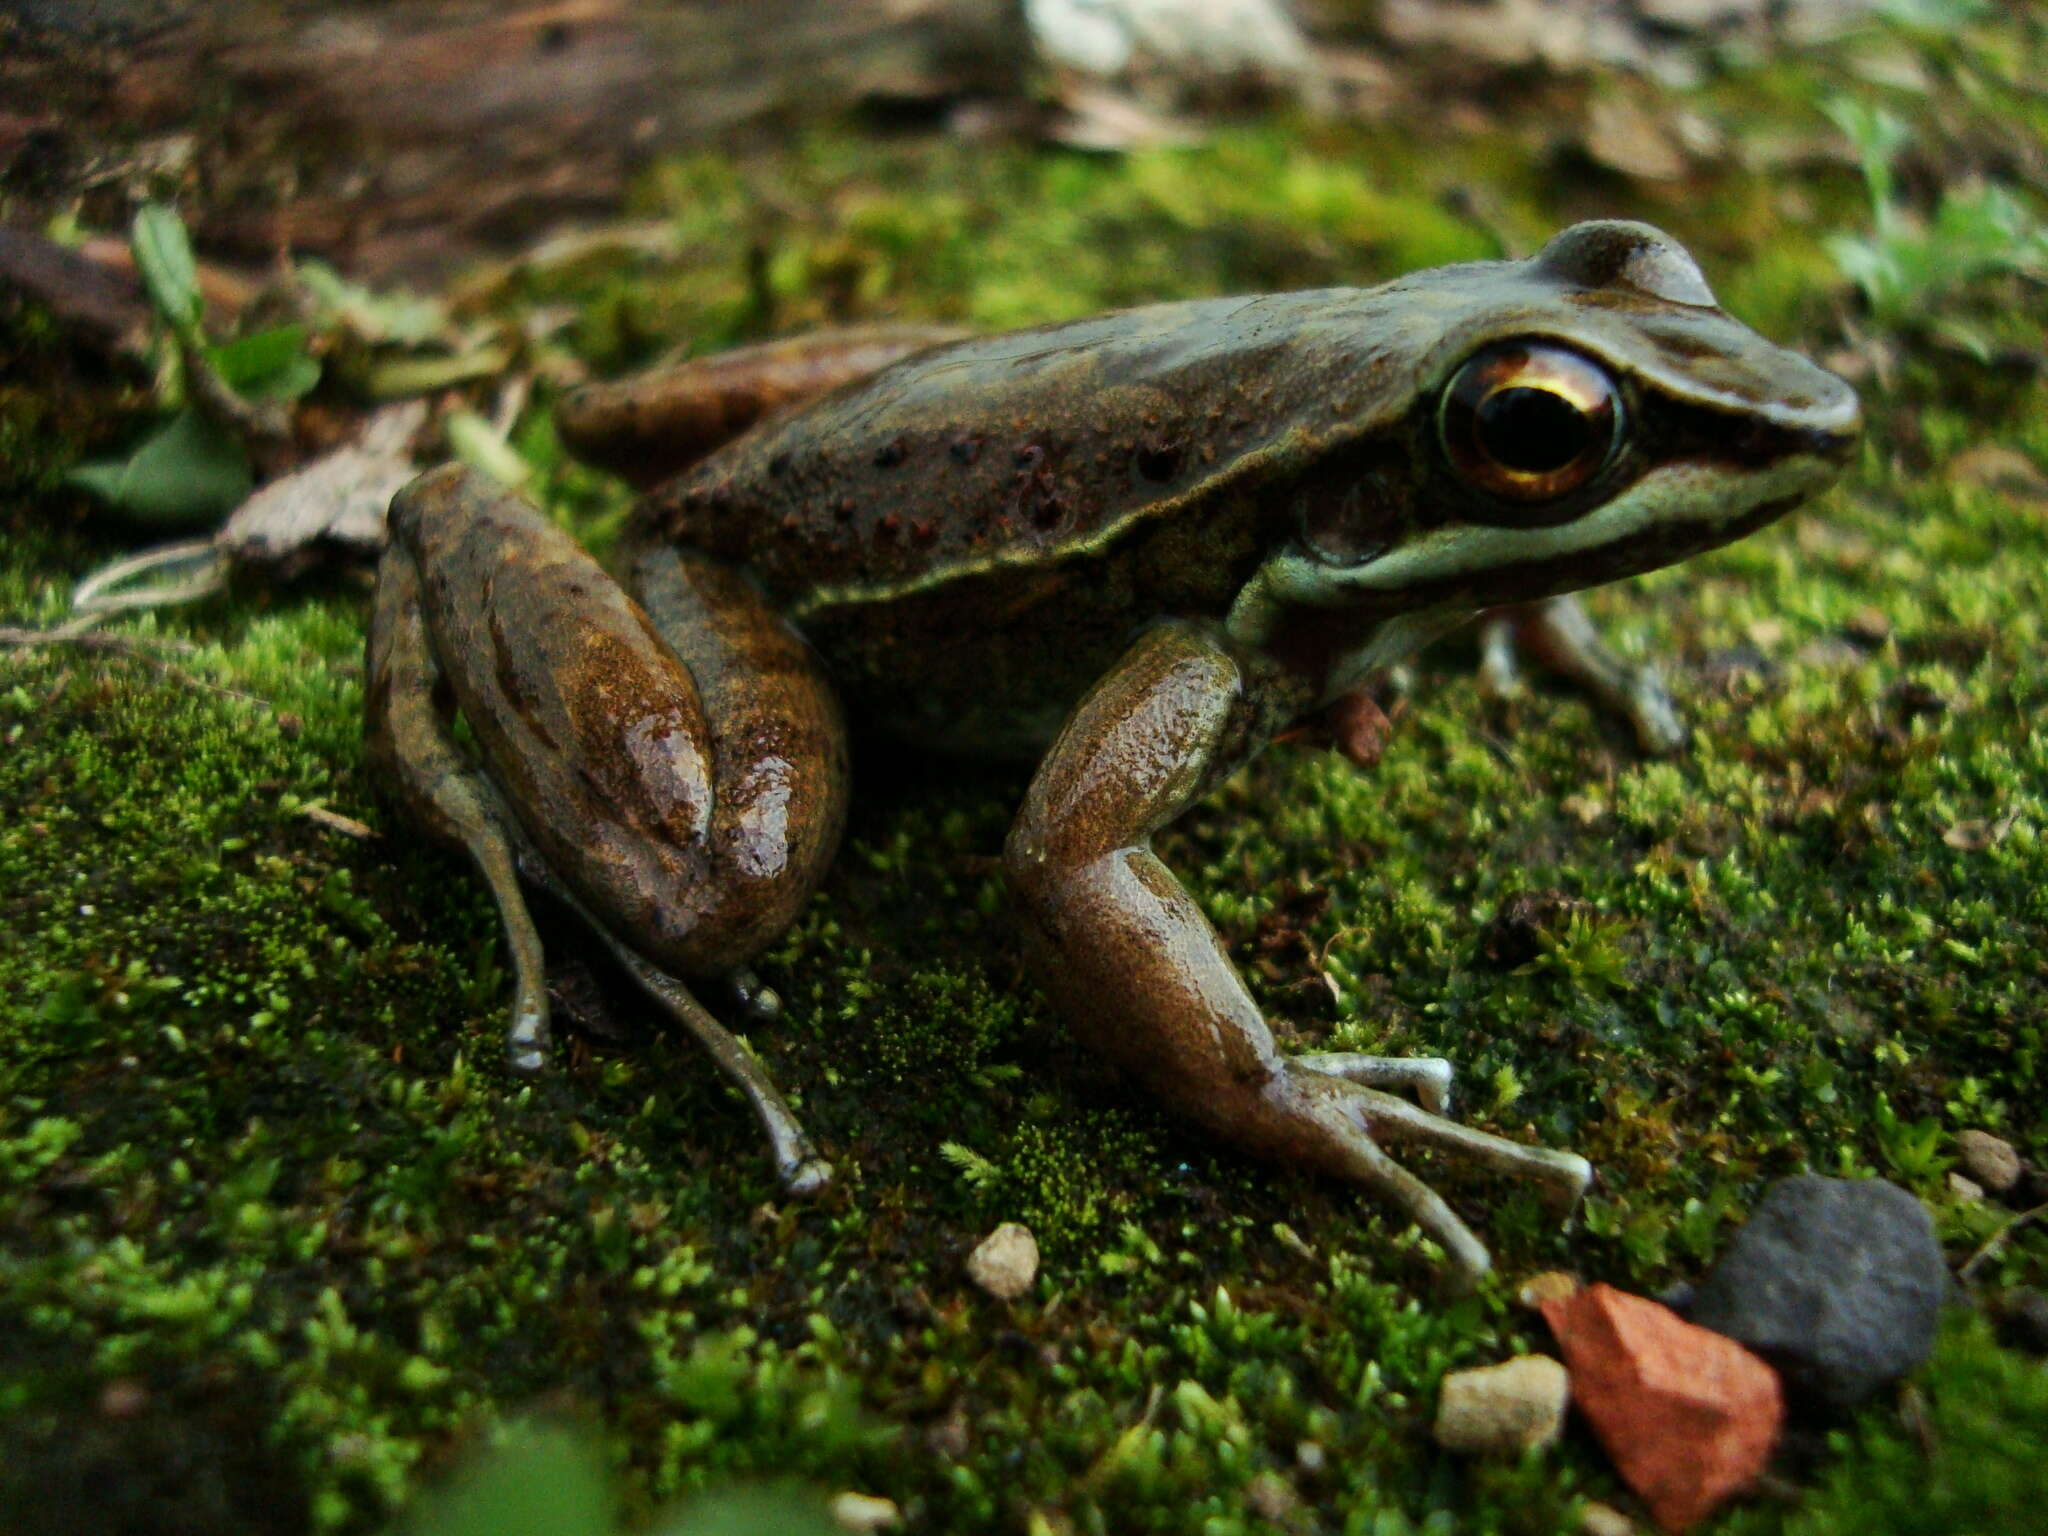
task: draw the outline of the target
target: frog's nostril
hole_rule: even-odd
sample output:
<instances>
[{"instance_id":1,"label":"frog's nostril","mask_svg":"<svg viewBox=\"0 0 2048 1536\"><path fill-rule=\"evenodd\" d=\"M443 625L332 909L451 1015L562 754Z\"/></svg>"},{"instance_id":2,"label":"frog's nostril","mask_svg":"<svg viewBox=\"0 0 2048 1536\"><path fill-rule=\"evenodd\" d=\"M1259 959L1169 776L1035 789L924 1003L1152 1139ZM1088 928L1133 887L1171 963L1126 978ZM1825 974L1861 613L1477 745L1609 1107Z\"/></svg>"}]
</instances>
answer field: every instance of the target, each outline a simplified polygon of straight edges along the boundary
<instances>
[{"instance_id":1,"label":"frog's nostril","mask_svg":"<svg viewBox=\"0 0 2048 1536\"><path fill-rule=\"evenodd\" d=\"M1807 430L1803 435L1807 450L1816 456L1837 463L1843 463L1853 457L1862 436L1863 426L1860 410L1854 403L1838 420Z\"/></svg>"}]
</instances>

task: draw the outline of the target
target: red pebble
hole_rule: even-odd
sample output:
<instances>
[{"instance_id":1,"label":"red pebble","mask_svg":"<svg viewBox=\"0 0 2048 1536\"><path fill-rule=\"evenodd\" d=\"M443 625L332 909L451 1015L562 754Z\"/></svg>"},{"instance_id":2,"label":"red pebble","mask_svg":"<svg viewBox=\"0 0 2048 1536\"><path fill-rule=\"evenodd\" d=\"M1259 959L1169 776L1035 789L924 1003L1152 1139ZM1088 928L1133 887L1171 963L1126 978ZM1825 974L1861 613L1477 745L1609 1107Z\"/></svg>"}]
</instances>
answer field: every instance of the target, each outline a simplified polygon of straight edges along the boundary
<instances>
[{"instance_id":1,"label":"red pebble","mask_svg":"<svg viewBox=\"0 0 2048 1536\"><path fill-rule=\"evenodd\" d=\"M1657 1523L1667 1532L1682 1533L1733 1494L1751 1485L1767 1464L1784 1415L1781 1388L1773 1368L1732 1340L1686 1322L1656 1302L1598 1283L1566 1299L1544 1301L1541 1308L1570 1371L1571 1399L1585 1414L1624 1480L1644 1499Z\"/></svg>"}]
</instances>

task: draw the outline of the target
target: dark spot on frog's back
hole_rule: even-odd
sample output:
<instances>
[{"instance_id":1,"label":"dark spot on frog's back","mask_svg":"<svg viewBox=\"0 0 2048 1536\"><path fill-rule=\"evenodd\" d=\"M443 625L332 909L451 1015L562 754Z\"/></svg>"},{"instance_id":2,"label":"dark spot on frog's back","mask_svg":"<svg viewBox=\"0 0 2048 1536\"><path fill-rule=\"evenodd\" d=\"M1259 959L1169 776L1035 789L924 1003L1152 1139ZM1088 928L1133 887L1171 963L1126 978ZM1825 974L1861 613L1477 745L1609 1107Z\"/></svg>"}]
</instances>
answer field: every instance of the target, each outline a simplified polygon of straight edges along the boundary
<instances>
[{"instance_id":1,"label":"dark spot on frog's back","mask_svg":"<svg viewBox=\"0 0 2048 1536\"><path fill-rule=\"evenodd\" d=\"M979 457L981 449L980 439L969 435L963 435L954 439L948 446L949 457L957 464L970 467Z\"/></svg>"},{"instance_id":2,"label":"dark spot on frog's back","mask_svg":"<svg viewBox=\"0 0 2048 1536\"><path fill-rule=\"evenodd\" d=\"M902 465L908 456L908 445L901 436L882 445L874 454L873 463L878 468L892 468Z\"/></svg>"},{"instance_id":3,"label":"dark spot on frog's back","mask_svg":"<svg viewBox=\"0 0 2048 1536\"><path fill-rule=\"evenodd\" d=\"M1164 484L1174 479L1179 473L1184 458L1180 444L1152 441L1139 444L1134 451L1133 461L1139 477L1152 484Z\"/></svg>"}]
</instances>

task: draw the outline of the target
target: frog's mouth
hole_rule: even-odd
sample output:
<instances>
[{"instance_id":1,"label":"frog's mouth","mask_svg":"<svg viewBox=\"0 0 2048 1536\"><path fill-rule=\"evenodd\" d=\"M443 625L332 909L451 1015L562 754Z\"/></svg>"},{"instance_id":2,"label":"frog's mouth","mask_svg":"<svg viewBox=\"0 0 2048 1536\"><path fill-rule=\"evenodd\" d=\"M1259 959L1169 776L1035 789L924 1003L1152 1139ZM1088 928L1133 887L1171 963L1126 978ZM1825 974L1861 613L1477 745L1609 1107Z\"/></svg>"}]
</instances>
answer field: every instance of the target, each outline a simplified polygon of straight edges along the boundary
<instances>
[{"instance_id":1,"label":"frog's mouth","mask_svg":"<svg viewBox=\"0 0 2048 1536\"><path fill-rule=\"evenodd\" d=\"M1336 566L1293 552L1275 558L1262 573L1268 595L1282 605L1398 611L1460 603L1478 606L1539 599L1652 570L1731 541L1773 522L1829 483L1838 471L1838 455L1831 450L1779 458L1764 468L1694 460L1660 465L1599 506L1569 522L1543 527L1511 527L1468 521L1447 522L1356 565Z\"/></svg>"}]
</instances>

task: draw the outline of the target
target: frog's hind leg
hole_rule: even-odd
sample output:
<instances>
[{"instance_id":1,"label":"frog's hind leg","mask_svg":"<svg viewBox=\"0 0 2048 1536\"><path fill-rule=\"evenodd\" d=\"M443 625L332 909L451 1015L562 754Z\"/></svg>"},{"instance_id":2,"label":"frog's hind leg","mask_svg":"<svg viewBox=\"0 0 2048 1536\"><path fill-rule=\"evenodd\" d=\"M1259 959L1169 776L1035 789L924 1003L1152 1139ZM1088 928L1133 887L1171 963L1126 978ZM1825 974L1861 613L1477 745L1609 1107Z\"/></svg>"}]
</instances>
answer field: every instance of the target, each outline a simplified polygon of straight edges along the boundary
<instances>
[{"instance_id":1,"label":"frog's hind leg","mask_svg":"<svg viewBox=\"0 0 2048 1536\"><path fill-rule=\"evenodd\" d=\"M835 848L845 813L845 752L836 703L805 646L737 575L700 559L654 555L640 562L656 618L636 604L566 536L524 503L453 467L421 477L395 501L372 638L369 736L372 759L427 828L467 847L491 880L512 937L522 999L540 996L538 943L507 865L580 912L646 992L701 1041L761 1116L785 1184L796 1192L821 1185L830 1173L749 1050L703 1009L679 976L716 977L741 968L784 930L815 887ZM542 1037L514 1039L514 1065L532 1071L543 1062ZM472 729L478 762L470 764L448 730L457 709Z\"/></svg>"},{"instance_id":2,"label":"frog's hind leg","mask_svg":"<svg viewBox=\"0 0 2048 1536\"><path fill-rule=\"evenodd\" d=\"M1576 595L1568 594L1541 601L1489 610L1480 622L1480 681L1485 692L1496 698L1515 698L1522 688L1518 652L1582 690L1599 709L1629 724L1644 755L1666 756L1683 748L1690 736L1655 663L1629 663L1605 644Z\"/></svg>"},{"instance_id":3,"label":"frog's hind leg","mask_svg":"<svg viewBox=\"0 0 2048 1536\"><path fill-rule=\"evenodd\" d=\"M416 822L440 841L468 850L494 897L513 960L516 990L506 1037L508 1059L514 1071L531 1074L545 1066L549 1044L549 1015L542 946L518 880L515 841L524 841L496 789L458 747L451 731L453 700L428 641L419 601L419 574L409 554L394 549L380 567L367 642L366 754L382 783Z\"/></svg>"},{"instance_id":4,"label":"frog's hind leg","mask_svg":"<svg viewBox=\"0 0 2048 1536\"><path fill-rule=\"evenodd\" d=\"M578 458L614 472L643 490L672 477L765 418L873 373L899 359L968 334L952 327L893 323L828 330L694 359L623 380L586 385L566 395L556 409L556 423L565 444Z\"/></svg>"}]
</instances>

